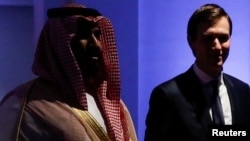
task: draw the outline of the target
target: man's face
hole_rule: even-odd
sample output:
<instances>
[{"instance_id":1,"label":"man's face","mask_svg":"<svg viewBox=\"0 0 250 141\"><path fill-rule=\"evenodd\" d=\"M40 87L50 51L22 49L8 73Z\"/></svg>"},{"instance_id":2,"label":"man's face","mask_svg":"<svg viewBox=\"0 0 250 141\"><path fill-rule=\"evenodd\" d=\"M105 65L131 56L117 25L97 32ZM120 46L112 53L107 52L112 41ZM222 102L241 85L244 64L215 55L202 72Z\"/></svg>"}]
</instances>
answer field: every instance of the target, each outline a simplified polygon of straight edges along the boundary
<instances>
[{"instance_id":1,"label":"man's face","mask_svg":"<svg viewBox=\"0 0 250 141\"><path fill-rule=\"evenodd\" d=\"M100 41L100 30L96 24L96 23L88 21L89 20L82 20L79 26L79 30L77 34L72 40L71 47L72 45L72 50L79 65L83 75L83 77L88 78L95 75L103 69L104 65L104 63L102 53L102 47Z\"/></svg>"},{"instance_id":2,"label":"man's face","mask_svg":"<svg viewBox=\"0 0 250 141\"><path fill-rule=\"evenodd\" d=\"M226 17L222 17L211 23L200 23L197 28L197 32L196 39L188 38L191 47L194 53L196 58L196 62L199 68L206 73L211 76L216 76L222 71L224 62L225 62L227 58L229 53L230 43L230 26Z\"/></svg>"}]
</instances>

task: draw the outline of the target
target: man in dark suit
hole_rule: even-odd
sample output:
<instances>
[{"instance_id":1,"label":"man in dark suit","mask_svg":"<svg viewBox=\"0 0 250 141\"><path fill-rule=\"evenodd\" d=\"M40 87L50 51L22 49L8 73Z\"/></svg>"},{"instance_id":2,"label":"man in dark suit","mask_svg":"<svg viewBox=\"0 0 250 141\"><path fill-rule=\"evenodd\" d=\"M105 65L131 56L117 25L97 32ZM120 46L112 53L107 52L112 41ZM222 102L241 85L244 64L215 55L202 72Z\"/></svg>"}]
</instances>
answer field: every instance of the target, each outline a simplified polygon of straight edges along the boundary
<instances>
[{"instance_id":1,"label":"man in dark suit","mask_svg":"<svg viewBox=\"0 0 250 141\"><path fill-rule=\"evenodd\" d=\"M193 65L185 72L155 87L151 94L149 109L146 121L145 141L154 141L177 140L188 139L192 141L203 141L212 140L219 136L220 139L231 137L235 137L234 139L242 139L237 137L241 137L244 139L250 135L250 130L248 131L250 120L250 89L249 85L238 79L223 72L223 65L228 57L230 45L230 39L232 32L232 22L229 16L223 8L215 4L205 4L195 11L189 20L187 30L187 37L189 45L196 59ZM216 88L211 87L213 86L209 83L213 80L217 80ZM213 89L218 91L213 93Z\"/></svg>"}]
</instances>

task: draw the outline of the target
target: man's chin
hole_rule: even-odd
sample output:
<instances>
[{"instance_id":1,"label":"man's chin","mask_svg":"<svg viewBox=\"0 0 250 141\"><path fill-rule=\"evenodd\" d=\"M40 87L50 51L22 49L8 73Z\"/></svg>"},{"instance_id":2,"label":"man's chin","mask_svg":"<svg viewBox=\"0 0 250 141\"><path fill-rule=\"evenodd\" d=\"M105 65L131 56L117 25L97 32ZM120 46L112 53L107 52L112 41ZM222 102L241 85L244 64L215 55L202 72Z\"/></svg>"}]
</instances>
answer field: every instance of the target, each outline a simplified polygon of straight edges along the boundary
<instances>
[{"instance_id":1,"label":"man's chin","mask_svg":"<svg viewBox=\"0 0 250 141\"><path fill-rule=\"evenodd\" d=\"M223 66L223 62L218 62L215 66L217 69L222 70Z\"/></svg>"},{"instance_id":2,"label":"man's chin","mask_svg":"<svg viewBox=\"0 0 250 141\"><path fill-rule=\"evenodd\" d=\"M213 67L212 71L214 76L218 76L221 72L223 70L223 66L222 65L218 65L217 63L217 65Z\"/></svg>"}]
</instances>

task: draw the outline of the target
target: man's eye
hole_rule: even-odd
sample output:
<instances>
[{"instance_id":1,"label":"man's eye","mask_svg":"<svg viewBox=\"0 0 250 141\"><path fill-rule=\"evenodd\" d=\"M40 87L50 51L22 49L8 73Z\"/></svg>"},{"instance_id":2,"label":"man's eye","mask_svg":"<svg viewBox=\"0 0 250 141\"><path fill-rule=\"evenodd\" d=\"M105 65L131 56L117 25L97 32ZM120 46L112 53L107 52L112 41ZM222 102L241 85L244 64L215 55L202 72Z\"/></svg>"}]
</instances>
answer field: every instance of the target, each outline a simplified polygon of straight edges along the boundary
<instances>
[{"instance_id":1,"label":"man's eye","mask_svg":"<svg viewBox=\"0 0 250 141\"><path fill-rule=\"evenodd\" d=\"M225 35L221 35L223 36L218 37L219 41L222 43L226 42L227 40L228 42L229 36Z\"/></svg>"},{"instance_id":2,"label":"man's eye","mask_svg":"<svg viewBox=\"0 0 250 141\"><path fill-rule=\"evenodd\" d=\"M94 32L95 37L98 39L100 39L101 32L102 31L98 30Z\"/></svg>"},{"instance_id":3,"label":"man's eye","mask_svg":"<svg viewBox=\"0 0 250 141\"><path fill-rule=\"evenodd\" d=\"M79 34L78 35L79 39L89 39L91 36L91 32L89 31L84 31L83 33Z\"/></svg>"},{"instance_id":4,"label":"man's eye","mask_svg":"<svg viewBox=\"0 0 250 141\"><path fill-rule=\"evenodd\" d=\"M214 37L212 36L205 36L204 39L205 42L209 43L214 41Z\"/></svg>"}]
</instances>

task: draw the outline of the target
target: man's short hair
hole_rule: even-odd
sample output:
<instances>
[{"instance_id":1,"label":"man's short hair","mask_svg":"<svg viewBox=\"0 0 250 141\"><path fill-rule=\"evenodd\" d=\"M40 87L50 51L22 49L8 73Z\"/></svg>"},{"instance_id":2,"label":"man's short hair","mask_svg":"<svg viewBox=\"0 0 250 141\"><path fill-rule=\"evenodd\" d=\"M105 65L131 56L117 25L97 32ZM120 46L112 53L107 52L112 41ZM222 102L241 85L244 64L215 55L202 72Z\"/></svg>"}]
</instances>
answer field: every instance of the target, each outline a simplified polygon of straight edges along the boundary
<instances>
[{"instance_id":1,"label":"man's short hair","mask_svg":"<svg viewBox=\"0 0 250 141\"><path fill-rule=\"evenodd\" d=\"M192 39L196 39L197 30L197 26L201 23L211 23L217 19L224 16L225 17L227 18L230 26L230 36L232 33L232 23L231 19L227 13L223 8L216 4L206 4L202 6L193 13L188 22L187 30L187 34L188 36L194 38Z\"/></svg>"}]
</instances>

